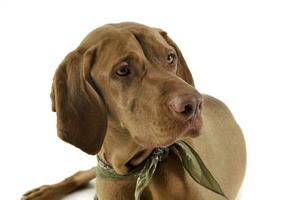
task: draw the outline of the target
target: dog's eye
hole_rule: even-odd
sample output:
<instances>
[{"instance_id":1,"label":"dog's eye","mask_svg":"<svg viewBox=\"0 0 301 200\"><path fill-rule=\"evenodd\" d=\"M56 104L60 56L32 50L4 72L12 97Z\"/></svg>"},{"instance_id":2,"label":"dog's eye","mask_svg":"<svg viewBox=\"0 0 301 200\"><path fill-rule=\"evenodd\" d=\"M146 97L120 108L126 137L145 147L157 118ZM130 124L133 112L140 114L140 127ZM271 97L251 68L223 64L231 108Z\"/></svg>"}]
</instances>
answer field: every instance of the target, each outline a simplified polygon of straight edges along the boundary
<instances>
[{"instance_id":1,"label":"dog's eye","mask_svg":"<svg viewBox=\"0 0 301 200\"><path fill-rule=\"evenodd\" d=\"M168 53L167 60L168 64L173 64L174 63L176 59L176 55L174 53L170 53L169 55Z\"/></svg>"},{"instance_id":2,"label":"dog's eye","mask_svg":"<svg viewBox=\"0 0 301 200\"><path fill-rule=\"evenodd\" d=\"M130 74L130 70L128 66L124 66L120 68L116 71L116 74L119 76L128 76Z\"/></svg>"}]
</instances>

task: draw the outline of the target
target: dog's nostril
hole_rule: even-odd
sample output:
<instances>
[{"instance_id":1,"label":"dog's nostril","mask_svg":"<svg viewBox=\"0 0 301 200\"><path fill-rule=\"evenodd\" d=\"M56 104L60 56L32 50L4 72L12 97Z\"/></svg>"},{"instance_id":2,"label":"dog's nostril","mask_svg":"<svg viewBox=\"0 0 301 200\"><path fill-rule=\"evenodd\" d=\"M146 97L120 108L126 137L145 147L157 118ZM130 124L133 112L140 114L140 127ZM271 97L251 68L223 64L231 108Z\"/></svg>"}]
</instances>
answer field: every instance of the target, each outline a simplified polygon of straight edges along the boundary
<instances>
[{"instance_id":1,"label":"dog's nostril","mask_svg":"<svg viewBox=\"0 0 301 200\"><path fill-rule=\"evenodd\" d=\"M189 115L193 113L193 106L189 104L187 105L186 106L185 104L184 109L181 113L185 115Z\"/></svg>"},{"instance_id":2,"label":"dog's nostril","mask_svg":"<svg viewBox=\"0 0 301 200\"><path fill-rule=\"evenodd\" d=\"M178 118L184 120L188 120L199 114L200 109L201 110L202 105L202 100L199 94L192 94L186 95L188 94L185 95L177 96L172 99L169 102L168 100L168 104L173 115Z\"/></svg>"},{"instance_id":3,"label":"dog's nostril","mask_svg":"<svg viewBox=\"0 0 301 200\"><path fill-rule=\"evenodd\" d=\"M200 101L198 107L200 111L202 108L202 101Z\"/></svg>"}]
</instances>

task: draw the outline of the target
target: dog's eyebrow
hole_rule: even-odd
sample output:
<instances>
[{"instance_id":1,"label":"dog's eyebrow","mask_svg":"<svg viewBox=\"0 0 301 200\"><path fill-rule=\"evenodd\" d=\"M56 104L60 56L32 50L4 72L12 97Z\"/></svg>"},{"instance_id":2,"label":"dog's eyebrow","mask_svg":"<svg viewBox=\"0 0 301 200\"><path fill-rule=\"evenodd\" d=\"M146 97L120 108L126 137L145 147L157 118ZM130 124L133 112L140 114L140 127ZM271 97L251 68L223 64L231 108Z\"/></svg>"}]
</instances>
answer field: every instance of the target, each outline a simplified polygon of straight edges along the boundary
<instances>
[{"instance_id":1,"label":"dog's eyebrow","mask_svg":"<svg viewBox=\"0 0 301 200\"><path fill-rule=\"evenodd\" d=\"M132 60L139 60L139 57L137 53L133 51L131 51L129 52L124 55L120 57L114 62L112 63L112 67L116 66L117 65L122 62Z\"/></svg>"}]
</instances>

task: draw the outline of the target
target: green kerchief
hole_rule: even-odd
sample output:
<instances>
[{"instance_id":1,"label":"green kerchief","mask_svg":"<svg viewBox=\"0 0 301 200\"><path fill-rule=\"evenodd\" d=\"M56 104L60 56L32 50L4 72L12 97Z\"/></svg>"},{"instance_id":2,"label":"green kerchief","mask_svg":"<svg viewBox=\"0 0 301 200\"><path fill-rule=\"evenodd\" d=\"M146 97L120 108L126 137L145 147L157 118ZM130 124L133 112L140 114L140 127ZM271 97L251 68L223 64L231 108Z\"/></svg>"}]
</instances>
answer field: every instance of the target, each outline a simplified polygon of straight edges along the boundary
<instances>
[{"instance_id":1,"label":"green kerchief","mask_svg":"<svg viewBox=\"0 0 301 200\"><path fill-rule=\"evenodd\" d=\"M97 177L106 180L118 180L125 179L133 177L137 177L135 192L135 200L139 200L142 193L145 187L147 187L154 173L159 162L165 159L168 155L169 151L173 151L180 159L184 167L193 179L199 184L214 192L223 196L227 199L220 186L211 174L201 159L198 155L185 141L179 141L169 147L165 148L156 148L148 158L142 163L133 170L126 174L122 175L116 173L113 168L104 163L98 155L97 158L98 163L96 171Z\"/></svg>"}]
</instances>

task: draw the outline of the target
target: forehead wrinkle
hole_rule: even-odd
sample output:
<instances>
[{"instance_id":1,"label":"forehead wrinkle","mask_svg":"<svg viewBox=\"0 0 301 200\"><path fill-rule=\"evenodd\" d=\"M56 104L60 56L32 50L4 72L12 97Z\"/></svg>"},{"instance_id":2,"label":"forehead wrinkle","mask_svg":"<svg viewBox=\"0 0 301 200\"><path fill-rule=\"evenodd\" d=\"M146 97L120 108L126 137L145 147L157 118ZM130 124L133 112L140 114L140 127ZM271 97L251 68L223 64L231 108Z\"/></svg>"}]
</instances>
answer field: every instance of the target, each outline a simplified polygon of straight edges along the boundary
<instances>
[{"instance_id":1,"label":"forehead wrinkle","mask_svg":"<svg viewBox=\"0 0 301 200\"><path fill-rule=\"evenodd\" d=\"M154 64L159 64L162 57L166 54L170 52L175 52L174 48L170 46L160 34L153 31L150 33L146 31L145 31L137 33L133 32L133 36L134 35L137 42L141 48L143 54L147 61Z\"/></svg>"},{"instance_id":2,"label":"forehead wrinkle","mask_svg":"<svg viewBox=\"0 0 301 200\"><path fill-rule=\"evenodd\" d=\"M155 51L154 49L154 46L150 44L158 43L157 41L153 39L153 31L143 29L143 30L136 31L138 30L130 30L130 31L134 37L136 42L139 46L144 57L148 62L152 62L155 57L158 57L156 56L157 55L153 56Z\"/></svg>"}]
</instances>

